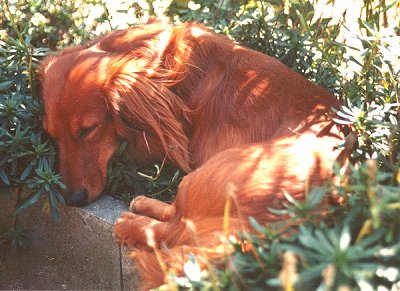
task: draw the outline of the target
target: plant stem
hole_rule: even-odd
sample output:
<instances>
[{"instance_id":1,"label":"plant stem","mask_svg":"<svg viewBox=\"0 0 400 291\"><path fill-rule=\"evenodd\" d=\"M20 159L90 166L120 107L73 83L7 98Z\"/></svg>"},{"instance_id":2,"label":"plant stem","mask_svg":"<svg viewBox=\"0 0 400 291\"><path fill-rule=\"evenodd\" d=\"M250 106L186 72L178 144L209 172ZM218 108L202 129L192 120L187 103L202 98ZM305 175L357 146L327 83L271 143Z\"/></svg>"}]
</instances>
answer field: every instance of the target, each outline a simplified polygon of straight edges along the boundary
<instances>
[{"instance_id":1,"label":"plant stem","mask_svg":"<svg viewBox=\"0 0 400 291\"><path fill-rule=\"evenodd\" d=\"M342 79L337 72L337 71L330 59L329 55L325 54L325 52L321 46L319 44L314 34L311 33L311 31L310 27L307 22L306 14L304 10L303 0L299 1L300 12L302 17L303 17L304 21L301 22L303 26L303 27L310 36L311 39L314 45L321 53L323 58L328 64L332 73L333 73L335 77L340 83L341 87L343 87L343 83Z\"/></svg>"},{"instance_id":2,"label":"plant stem","mask_svg":"<svg viewBox=\"0 0 400 291\"><path fill-rule=\"evenodd\" d=\"M18 207L21 202L22 189L21 185L20 187L17 187L16 191L17 193L15 209ZM13 227L14 231L17 227L19 223L19 214L17 214L16 213L14 222Z\"/></svg>"},{"instance_id":3,"label":"plant stem","mask_svg":"<svg viewBox=\"0 0 400 291\"><path fill-rule=\"evenodd\" d=\"M9 14L9 18L11 23L11 25L14 31L17 35L18 39L22 45L26 54L28 58L28 78L32 97L33 95L33 66L32 55L31 51L28 47L23 37L21 32L18 27L15 21L14 16L11 12L9 5L9 1L5 0L5 4L6 10Z\"/></svg>"},{"instance_id":4,"label":"plant stem","mask_svg":"<svg viewBox=\"0 0 400 291\"><path fill-rule=\"evenodd\" d=\"M267 53L268 43L267 30L267 26L265 20L265 9L263 0L262 0L258 2L260 2L261 16L261 27L258 32L258 38L261 39L262 37L262 29L264 29L264 38L265 48L263 49L264 53Z\"/></svg>"},{"instance_id":5,"label":"plant stem","mask_svg":"<svg viewBox=\"0 0 400 291\"><path fill-rule=\"evenodd\" d=\"M106 4L104 2L103 7L104 8L107 19L106 20L110 29L111 32L113 29L111 22L111 15L108 8ZM150 0L149 2L151 2Z\"/></svg>"},{"instance_id":6,"label":"plant stem","mask_svg":"<svg viewBox=\"0 0 400 291\"><path fill-rule=\"evenodd\" d=\"M23 45L25 44L25 42L19 29L17 25L9 7L9 1L7 0L5 0L5 4L6 10L9 14L10 16L10 21L13 28L13 29L17 35L18 38ZM26 44L24 47L27 50Z\"/></svg>"},{"instance_id":7,"label":"plant stem","mask_svg":"<svg viewBox=\"0 0 400 291\"><path fill-rule=\"evenodd\" d=\"M224 3L224 0L221 0L220 4L219 4L215 13L212 20L213 25L215 25L216 20Z\"/></svg>"}]
</instances>

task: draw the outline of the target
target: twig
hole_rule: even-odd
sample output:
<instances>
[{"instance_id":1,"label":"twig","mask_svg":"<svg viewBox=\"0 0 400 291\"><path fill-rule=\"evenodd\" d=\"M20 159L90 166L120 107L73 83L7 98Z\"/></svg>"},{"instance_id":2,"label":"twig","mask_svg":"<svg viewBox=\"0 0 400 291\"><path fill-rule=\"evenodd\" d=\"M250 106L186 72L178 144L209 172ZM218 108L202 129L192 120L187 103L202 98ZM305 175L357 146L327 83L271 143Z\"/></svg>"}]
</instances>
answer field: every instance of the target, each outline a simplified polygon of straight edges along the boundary
<instances>
[{"instance_id":1,"label":"twig","mask_svg":"<svg viewBox=\"0 0 400 291\"><path fill-rule=\"evenodd\" d=\"M301 11L301 15L304 21L300 21L303 26L303 27L307 32L309 34L314 45L321 53L324 59L328 64L332 72L335 76L336 80L339 80L341 87L343 87L343 84L342 79L338 74L330 59L329 55L326 55L325 52L321 46L320 46L315 37L311 32L310 26L308 25L307 20L302 16L306 15L305 11L304 10L304 5L303 0L299 0L299 6Z\"/></svg>"},{"instance_id":2,"label":"twig","mask_svg":"<svg viewBox=\"0 0 400 291\"><path fill-rule=\"evenodd\" d=\"M31 49L28 47L23 37L21 32L18 27L15 21L14 16L11 12L9 5L9 1L5 0L5 4L6 10L9 14L9 18L13 29L22 45L28 58L28 77L31 93L33 97L33 65Z\"/></svg>"}]
</instances>

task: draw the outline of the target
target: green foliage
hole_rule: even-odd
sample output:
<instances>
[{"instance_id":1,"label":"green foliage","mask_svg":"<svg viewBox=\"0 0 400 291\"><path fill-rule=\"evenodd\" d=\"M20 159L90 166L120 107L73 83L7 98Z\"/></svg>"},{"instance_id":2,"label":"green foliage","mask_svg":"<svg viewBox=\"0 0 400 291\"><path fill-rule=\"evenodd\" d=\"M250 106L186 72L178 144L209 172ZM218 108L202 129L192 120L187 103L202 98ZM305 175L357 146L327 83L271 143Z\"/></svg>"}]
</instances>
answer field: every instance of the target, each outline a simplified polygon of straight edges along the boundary
<instances>
[{"instance_id":1,"label":"green foliage","mask_svg":"<svg viewBox=\"0 0 400 291\"><path fill-rule=\"evenodd\" d=\"M212 285L214 290L279 290L287 284L298 290L336 290L341 286L347 286L351 290L375 290L379 288L390 291L400 280L400 217L399 188L385 184L387 173L376 172L376 165L370 162L351 173L345 192L342 187L338 187L337 192L344 200L341 206L331 207L324 212L325 222L321 221L322 216L316 217L313 208L304 207L304 205L316 205L322 197L320 188L314 189L303 203L296 202L288 195L287 211L274 211L282 215L289 214L291 220L262 226L250 217L250 221L254 228L251 233L244 233L231 243L235 250L226 257L223 270L209 269L197 275L193 273L200 272L199 267L186 269L186 277L174 279L179 286L191 289L207 289ZM192 264L198 265L194 257ZM214 283L218 277L218 286ZM292 215L299 212L303 215ZM287 265L292 263L292 269Z\"/></svg>"},{"instance_id":2,"label":"green foliage","mask_svg":"<svg viewBox=\"0 0 400 291\"><path fill-rule=\"evenodd\" d=\"M4 194L8 197L15 196L17 202L15 223L12 229L2 236L1 244L10 244L14 251L29 241L23 228L19 223L18 215L27 207L36 203L40 200L44 202L45 209L52 213L55 219L59 222L60 218L57 208L58 202L65 203L59 189L65 187L60 181L61 177L54 170L55 148L48 139L41 126L42 105L38 99L37 86L34 74L35 66L48 50L47 48L36 48L32 46L32 36L28 34L29 25L21 26L11 14L9 5L6 1L2 6L2 14L7 13L11 15L4 38L0 41L0 148L0 195Z\"/></svg>"},{"instance_id":3,"label":"green foliage","mask_svg":"<svg viewBox=\"0 0 400 291\"><path fill-rule=\"evenodd\" d=\"M30 189L27 194L19 195L18 199L20 203L17 213L40 199L42 195L47 197L51 210L57 220L59 217L57 209L57 201L64 202L58 187L63 187L59 176L53 170L53 163L55 152L54 148L46 138L41 123L42 107L38 99L33 78L34 66L47 50L43 48L36 49L30 45L31 37L26 34L27 26L21 32L16 24L14 19L10 19L17 38L12 38L9 34L0 44L1 63L0 86L0 154L0 180L1 188L10 195L13 190L24 188Z\"/></svg>"},{"instance_id":4,"label":"green foliage","mask_svg":"<svg viewBox=\"0 0 400 291\"><path fill-rule=\"evenodd\" d=\"M73 44L78 44L93 37L117 28L121 25L125 27L138 21L137 17L143 14L143 9L137 5L131 5L125 1L118 1L117 6L107 5L102 0L91 0L87 1L77 0L20 0L18 1L10 1L9 8L10 12L6 11L6 0L0 8L0 26L2 26L6 34L15 37L16 33L9 21L11 15L15 22L19 27L23 27L23 34L30 38L30 43L35 47L46 47L53 50Z\"/></svg>"},{"instance_id":5,"label":"green foliage","mask_svg":"<svg viewBox=\"0 0 400 291\"><path fill-rule=\"evenodd\" d=\"M173 201L177 187L182 178L182 174L179 169L177 169L164 163L160 164L154 164L154 167L139 167L128 160L125 153L127 142L123 141L115 152L113 157L109 163L108 174L108 178L105 192L114 194L113 196L129 203L135 195L144 195L166 201Z\"/></svg>"}]
</instances>

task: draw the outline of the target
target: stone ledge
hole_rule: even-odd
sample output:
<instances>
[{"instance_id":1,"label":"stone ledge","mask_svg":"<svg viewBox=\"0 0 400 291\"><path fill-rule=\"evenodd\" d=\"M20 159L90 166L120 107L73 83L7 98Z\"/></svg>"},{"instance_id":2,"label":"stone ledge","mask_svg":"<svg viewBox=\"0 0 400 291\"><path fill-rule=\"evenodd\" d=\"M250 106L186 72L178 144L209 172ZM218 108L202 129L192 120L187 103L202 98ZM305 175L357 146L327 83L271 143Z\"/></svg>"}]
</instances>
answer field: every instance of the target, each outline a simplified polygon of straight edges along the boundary
<instances>
[{"instance_id":1,"label":"stone ledge","mask_svg":"<svg viewBox=\"0 0 400 291\"><path fill-rule=\"evenodd\" d=\"M108 196L105 196L85 208L79 208L60 206L61 223L57 224L51 216L41 211L41 205L36 205L25 210L20 217L23 227L27 229L31 242L27 248L15 254L5 249L0 249L0 289L11 289L16 290L20 289L95 290L112 290L131 289L132 283L136 278L130 262L127 258L126 251L122 250L116 245L112 236L112 230L114 222L126 208L123 203ZM0 232L9 229L14 219L14 200L5 199L0 193Z\"/></svg>"}]
</instances>

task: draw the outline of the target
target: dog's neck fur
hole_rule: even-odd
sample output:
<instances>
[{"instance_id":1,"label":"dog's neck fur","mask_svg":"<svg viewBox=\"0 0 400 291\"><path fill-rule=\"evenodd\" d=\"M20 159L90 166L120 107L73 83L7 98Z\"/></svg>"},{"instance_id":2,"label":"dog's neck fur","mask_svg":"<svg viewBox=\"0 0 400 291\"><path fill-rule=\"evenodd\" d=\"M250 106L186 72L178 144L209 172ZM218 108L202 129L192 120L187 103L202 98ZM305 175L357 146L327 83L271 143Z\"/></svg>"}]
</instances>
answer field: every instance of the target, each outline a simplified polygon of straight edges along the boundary
<instances>
[{"instance_id":1,"label":"dog's neck fur","mask_svg":"<svg viewBox=\"0 0 400 291\"><path fill-rule=\"evenodd\" d=\"M158 47L162 49L162 54L160 54L160 63L168 72L174 72L169 76L172 86L169 88L176 93L192 110L195 105L194 102L195 94L193 94L195 87L199 85L199 80L205 78L210 71L210 65L214 65L207 58L208 51L213 49L212 46L217 45L219 49L223 49L220 42L216 45L216 38L223 39L222 35L217 37L209 31L204 28L199 26L194 23L190 23L182 26L175 27L171 30L166 30L159 35ZM229 51L232 43L229 40L225 49ZM217 86L218 79L213 81ZM164 40L168 37L168 41Z\"/></svg>"}]
</instances>

